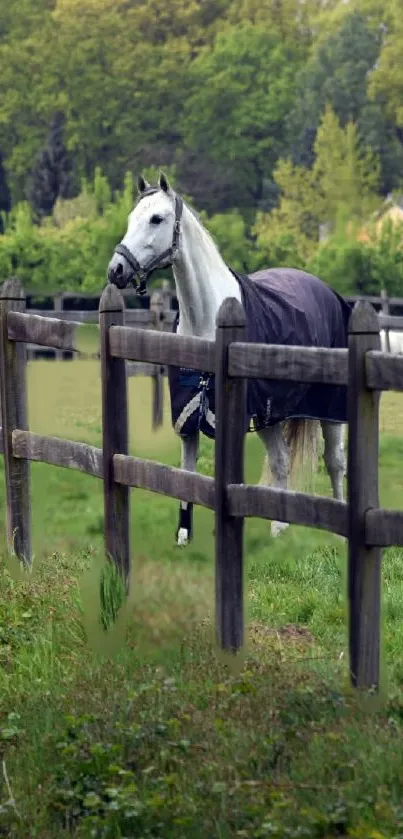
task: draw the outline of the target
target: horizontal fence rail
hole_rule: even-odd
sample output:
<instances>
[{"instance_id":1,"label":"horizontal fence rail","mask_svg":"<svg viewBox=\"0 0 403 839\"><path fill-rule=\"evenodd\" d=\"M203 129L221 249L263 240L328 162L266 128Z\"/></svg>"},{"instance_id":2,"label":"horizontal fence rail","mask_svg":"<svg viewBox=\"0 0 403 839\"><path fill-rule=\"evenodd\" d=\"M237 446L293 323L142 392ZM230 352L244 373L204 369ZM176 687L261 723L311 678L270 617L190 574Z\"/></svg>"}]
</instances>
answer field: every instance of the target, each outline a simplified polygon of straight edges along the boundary
<instances>
[{"instance_id":1,"label":"horizontal fence rail","mask_svg":"<svg viewBox=\"0 0 403 839\"><path fill-rule=\"evenodd\" d=\"M346 537L348 534L347 503L330 498L322 497L316 497L300 492L294 492L273 487L269 487L249 485L228 485L227 490L228 513L233 516L265 518L270 520L285 521L293 524L307 526L325 530Z\"/></svg>"},{"instance_id":2,"label":"horizontal fence rail","mask_svg":"<svg viewBox=\"0 0 403 839\"><path fill-rule=\"evenodd\" d=\"M139 459L134 457L116 454L113 459L115 481L126 486L144 489L209 508L214 510L214 478L189 472L181 469L150 461Z\"/></svg>"},{"instance_id":3,"label":"horizontal fence rail","mask_svg":"<svg viewBox=\"0 0 403 839\"><path fill-rule=\"evenodd\" d=\"M366 511L365 522L365 542L370 546L386 547L397 546L403 547L403 512L399 511L383 509L375 509Z\"/></svg>"},{"instance_id":4,"label":"horizontal fence rail","mask_svg":"<svg viewBox=\"0 0 403 839\"><path fill-rule=\"evenodd\" d=\"M35 312L28 312L24 313L27 318L39 318L51 321L56 321L70 323L76 326L87 324L91 324L98 325L99 322L98 313L68 312L59 312L43 313L37 311ZM132 325L138 328L153 328L161 322L171 327L175 317L164 317L162 322L153 312L142 311L131 313L131 310L125 310L125 324ZM85 317L88 313L92 317Z\"/></svg>"},{"instance_id":5,"label":"horizontal fence rail","mask_svg":"<svg viewBox=\"0 0 403 839\"><path fill-rule=\"evenodd\" d=\"M32 344L77 352L77 330L84 321L57 312L57 317L25 312L22 288L13 280L4 285L0 299L0 372L2 423L0 430L0 449L4 454L8 511L7 526L9 549L25 562L30 563L29 462L36 461L80 471L104 481L104 531L106 551L128 583L130 574L129 508L130 488L146 490L215 510L216 624L218 644L225 650L235 652L243 645L243 521L251 516L318 528L348 539L350 677L355 687L379 686L381 547L403 546L403 512L379 508L378 483L379 397L382 390L403 390L403 357L380 351L380 327L391 324L393 315L378 316L368 302L357 303L350 320L348 349L336 349L252 344L246 340L245 316L241 305L233 299L224 301L217 318L216 341L164 332L161 302L156 300L148 324L154 319L154 329L129 326L123 297L113 285L105 287L97 314L99 324L102 389L102 448L29 432L26 411L26 346ZM344 385L348 392L349 429L348 456L348 502L283 489L245 484L243 474L244 419L246 404L246 380L250 378ZM216 434L214 478L128 455L127 375L130 365L153 375L155 400L161 413L161 381L168 365L216 374Z\"/></svg>"},{"instance_id":6,"label":"horizontal fence rail","mask_svg":"<svg viewBox=\"0 0 403 839\"><path fill-rule=\"evenodd\" d=\"M72 441L55 437L43 436L31 432L15 429L12 433L12 449L14 457L34 461L45 462L52 465L78 470L99 478L103 478L102 453L101 449L79 442Z\"/></svg>"},{"instance_id":7,"label":"horizontal fence rail","mask_svg":"<svg viewBox=\"0 0 403 839\"><path fill-rule=\"evenodd\" d=\"M22 312L10 312L8 319L8 338L12 341L26 343L32 343L57 349L74 351L76 348L75 344L76 324L49 317Z\"/></svg>"},{"instance_id":8,"label":"horizontal fence rail","mask_svg":"<svg viewBox=\"0 0 403 839\"><path fill-rule=\"evenodd\" d=\"M391 306L396 307L403 308L403 298L395 297L391 297L379 295L345 295L346 300L354 305L355 303L363 301L367 302L375 306L384 306L388 308Z\"/></svg>"},{"instance_id":9,"label":"horizontal fence rail","mask_svg":"<svg viewBox=\"0 0 403 839\"><path fill-rule=\"evenodd\" d=\"M401 331L403 330L403 317L380 313L378 315L380 327L382 329Z\"/></svg>"},{"instance_id":10,"label":"horizontal fence rail","mask_svg":"<svg viewBox=\"0 0 403 839\"><path fill-rule=\"evenodd\" d=\"M255 378L261 378L299 382L318 383L316 382L342 385L346 385L348 381L348 349L330 349L318 347L303 347L297 346L253 344L240 342L229 346L228 375L232 377Z\"/></svg>"},{"instance_id":11,"label":"horizontal fence rail","mask_svg":"<svg viewBox=\"0 0 403 839\"><path fill-rule=\"evenodd\" d=\"M30 315L46 316L55 319L79 323L98 324L99 320L99 315L98 310L93 311L71 310L45 310L33 309L26 312ZM125 309L125 322L132 325L150 327L155 326L159 317L153 310L147 309ZM163 313L162 320L171 327L176 317L176 311L168 310Z\"/></svg>"},{"instance_id":12,"label":"horizontal fence rail","mask_svg":"<svg viewBox=\"0 0 403 839\"><path fill-rule=\"evenodd\" d=\"M367 388L374 390L384 390L403 391L403 355L391 355L387 353L375 350L376 351L367 351L365 359L365 383Z\"/></svg>"},{"instance_id":13,"label":"horizontal fence rail","mask_svg":"<svg viewBox=\"0 0 403 839\"><path fill-rule=\"evenodd\" d=\"M189 368L201 372L213 372L215 368L215 342L196 337L191 337L136 329L124 326L112 326L109 332L109 340L111 357Z\"/></svg>"}]
</instances>

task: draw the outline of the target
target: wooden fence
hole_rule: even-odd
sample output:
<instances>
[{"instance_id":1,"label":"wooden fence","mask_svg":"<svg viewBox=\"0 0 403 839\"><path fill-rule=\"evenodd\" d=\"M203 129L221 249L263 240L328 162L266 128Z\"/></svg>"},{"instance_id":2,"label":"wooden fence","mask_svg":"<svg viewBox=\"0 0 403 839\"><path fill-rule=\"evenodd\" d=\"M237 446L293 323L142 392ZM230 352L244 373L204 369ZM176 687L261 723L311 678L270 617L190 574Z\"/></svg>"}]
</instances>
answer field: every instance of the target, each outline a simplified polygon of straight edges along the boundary
<instances>
[{"instance_id":1,"label":"wooden fence","mask_svg":"<svg viewBox=\"0 0 403 839\"><path fill-rule=\"evenodd\" d=\"M171 332L176 313L172 306L177 305L177 300L168 280L163 280L163 287L142 298L146 308L126 308L125 313L125 323L139 328L148 328ZM27 309L30 313L80 323L98 324L99 316L99 309L85 310L65 309L64 305L79 300L97 302L101 296L94 294L89 295L69 292L50 295L54 309L42 310L33 308ZM132 361L126 364L126 371L129 376L144 376L151 377L153 394L152 403L152 426L154 430L162 425L164 412L164 378L167 374L166 365L158 365ZM390 351L389 330L403 330L403 316L392 315L390 310L397 307L403 310L403 298L389 298L384 289L379 297L373 296L362 298L355 296L347 296L347 300L354 302L360 299L366 299L379 309L380 328L386 331L386 348ZM61 360L84 357L82 354L58 350L29 343L27 347L27 360L33 360L44 356ZM133 290L125 289L122 293L124 299L131 301L133 297ZM39 294L35 297L46 297L46 293Z\"/></svg>"},{"instance_id":2,"label":"wooden fence","mask_svg":"<svg viewBox=\"0 0 403 839\"><path fill-rule=\"evenodd\" d=\"M0 297L0 379L2 403L2 449L4 453L7 496L7 528L9 549L27 564L31 562L29 461L34 460L79 470L104 480L104 531L106 551L129 584L130 570L129 516L129 487L141 488L211 508L215 513L216 629L220 648L234 652L242 647L244 634L243 573L243 525L245 517L272 519L323 529L348 539L349 652L351 684L361 688L379 687L380 655L381 548L393 545L403 546L403 512L379 508L378 479L379 403L381 390L403 390L403 357L380 352L379 320L373 307L366 300L356 304L350 323L348 349L336 349L248 344L243 309L235 299L225 300L218 315L215 341L125 326L124 299L116 287L108 284L101 297L99 315L101 342L103 449L71 441L37 435L28 430L26 403L26 344L31 342L73 352L75 327L71 322L24 313L23 291L16 281L6 281ZM251 377L348 385L348 503L331 498L244 483L243 418L246 407L246 379ZM128 414L126 360L191 368L216 374L216 420L215 479L128 455Z\"/></svg>"},{"instance_id":3,"label":"wooden fence","mask_svg":"<svg viewBox=\"0 0 403 839\"><path fill-rule=\"evenodd\" d=\"M168 280L164 280L161 289L143 297L144 308L132 308L126 309L126 323L137 327L152 328L158 323L158 328L171 331L178 303L174 292ZM98 323L98 308L90 310L79 310L64 308L76 300L95 303L100 300L100 295L75 292L59 292L52 294L38 292L31 299L44 297L52 300L53 309L45 311L28 307L33 314L46 314L53 317L85 323ZM387 348L390 349L389 338L389 330L403 330L403 298L389 297L387 291L383 289L380 296L369 296L347 295L346 299L353 304L359 300L365 299L379 310L381 328L385 330ZM54 356L59 359L72 357L69 353L55 352L53 348L41 348L42 355L46 352L50 357ZM134 364L127 370L132 375L143 375L144 371L139 364ZM39 348L31 344L28 348L28 358L36 358L39 352ZM125 289L121 294L129 301L133 299L133 290ZM397 308L402 316L397 316L392 312Z\"/></svg>"}]
</instances>

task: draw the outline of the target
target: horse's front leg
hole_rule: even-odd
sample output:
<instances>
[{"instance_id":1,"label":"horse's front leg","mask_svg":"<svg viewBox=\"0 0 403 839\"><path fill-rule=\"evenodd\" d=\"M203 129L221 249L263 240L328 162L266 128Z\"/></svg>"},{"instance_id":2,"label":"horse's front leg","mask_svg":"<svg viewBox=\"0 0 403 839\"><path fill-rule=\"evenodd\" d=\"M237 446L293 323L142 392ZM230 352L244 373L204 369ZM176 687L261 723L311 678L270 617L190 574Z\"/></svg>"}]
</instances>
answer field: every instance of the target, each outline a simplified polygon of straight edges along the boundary
<instances>
[{"instance_id":1,"label":"horse's front leg","mask_svg":"<svg viewBox=\"0 0 403 839\"><path fill-rule=\"evenodd\" d=\"M258 436L262 441L266 450L266 458L273 476L275 486L283 489L287 489L289 466L289 452L288 447L283 435L280 423L270 426L258 432ZM289 526L289 522L271 521L271 534L274 538ZM263 469L262 477L260 483L264 483L268 484L268 472L267 467Z\"/></svg>"},{"instance_id":2,"label":"horse's front leg","mask_svg":"<svg viewBox=\"0 0 403 839\"><path fill-rule=\"evenodd\" d=\"M193 503L184 501L180 501L179 520L176 535L176 541L178 546L185 546L191 541L192 535L193 513ZM181 468L191 472L195 472L198 453L199 441L199 431L186 437L181 437Z\"/></svg>"},{"instance_id":3,"label":"horse's front leg","mask_svg":"<svg viewBox=\"0 0 403 839\"><path fill-rule=\"evenodd\" d=\"M344 447L344 436L345 428L341 423L337 423L326 421L322 421L321 425L324 442L324 459L327 471L331 482L334 499L343 500L343 481L346 469L346 465Z\"/></svg>"}]
</instances>

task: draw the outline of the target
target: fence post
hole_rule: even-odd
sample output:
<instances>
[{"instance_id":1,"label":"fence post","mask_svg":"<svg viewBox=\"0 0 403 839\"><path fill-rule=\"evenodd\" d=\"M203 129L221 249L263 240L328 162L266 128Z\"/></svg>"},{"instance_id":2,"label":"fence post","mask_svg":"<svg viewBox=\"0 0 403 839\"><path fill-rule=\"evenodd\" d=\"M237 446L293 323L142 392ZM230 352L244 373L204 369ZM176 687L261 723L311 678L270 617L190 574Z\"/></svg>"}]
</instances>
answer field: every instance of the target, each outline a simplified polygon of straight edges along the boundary
<instances>
[{"instance_id":1,"label":"fence post","mask_svg":"<svg viewBox=\"0 0 403 839\"><path fill-rule=\"evenodd\" d=\"M113 458L116 453L128 454L128 420L125 360L111 357L109 347L109 328L114 325L124 325L124 299L115 285L107 284L100 299L99 312L102 395L103 464L104 500L104 528L106 552L120 571L128 589L130 572L130 545L129 488L114 482Z\"/></svg>"},{"instance_id":2,"label":"fence post","mask_svg":"<svg viewBox=\"0 0 403 839\"><path fill-rule=\"evenodd\" d=\"M12 446L12 433L14 429L28 430L27 413L26 364L26 344L8 340L8 311L25 311L25 294L18 278L11 278L4 283L0 293L0 384L4 458L7 502L7 535L9 552L13 554L26 565L31 565L30 502L30 466L28 460L14 458Z\"/></svg>"},{"instance_id":3,"label":"fence post","mask_svg":"<svg viewBox=\"0 0 403 839\"><path fill-rule=\"evenodd\" d=\"M383 314L388 315L390 314L390 307L389 300L386 289L381 289L381 306ZM390 340L389 327L385 328L386 347L386 351L390 353L391 352L390 345Z\"/></svg>"},{"instance_id":4,"label":"fence post","mask_svg":"<svg viewBox=\"0 0 403 839\"><path fill-rule=\"evenodd\" d=\"M162 281L162 285L163 307L164 311L170 311L171 307L172 291L170 280L165 278Z\"/></svg>"},{"instance_id":5,"label":"fence post","mask_svg":"<svg viewBox=\"0 0 403 839\"><path fill-rule=\"evenodd\" d=\"M245 340L245 316L241 304L234 298L227 298L221 305L216 322L215 417L216 424L215 439L215 546L216 568L216 635L219 646L226 651L236 652L242 647L244 634L243 573L243 531L244 521L242 517L231 517L227 510L227 485L231 483L243 483L244 463L244 444L246 409L246 380L228 377L228 347L231 342Z\"/></svg>"},{"instance_id":6,"label":"fence post","mask_svg":"<svg viewBox=\"0 0 403 839\"><path fill-rule=\"evenodd\" d=\"M62 311L64 307L63 300L63 293L59 292L54 295L53 299L53 303L54 311L58 312ZM64 355L62 350L55 350L55 360L63 360Z\"/></svg>"},{"instance_id":7,"label":"fence post","mask_svg":"<svg viewBox=\"0 0 403 839\"><path fill-rule=\"evenodd\" d=\"M153 430L159 427L163 424L164 379L163 368L159 365L157 371L152 377L152 426ZM150 304L150 310L155 313L155 324L157 330L162 331L164 326L164 304L163 293L156 291L151 295Z\"/></svg>"},{"instance_id":8,"label":"fence post","mask_svg":"<svg viewBox=\"0 0 403 839\"><path fill-rule=\"evenodd\" d=\"M366 389L365 366L365 352L380 349L379 319L374 309L366 300L356 303L350 318L349 329L348 435L348 507L349 529L348 564L350 678L354 687L363 688L379 687L380 665L380 618L381 548L367 546L365 539L365 517L367 509L379 507L378 478L379 414L380 393Z\"/></svg>"}]
</instances>

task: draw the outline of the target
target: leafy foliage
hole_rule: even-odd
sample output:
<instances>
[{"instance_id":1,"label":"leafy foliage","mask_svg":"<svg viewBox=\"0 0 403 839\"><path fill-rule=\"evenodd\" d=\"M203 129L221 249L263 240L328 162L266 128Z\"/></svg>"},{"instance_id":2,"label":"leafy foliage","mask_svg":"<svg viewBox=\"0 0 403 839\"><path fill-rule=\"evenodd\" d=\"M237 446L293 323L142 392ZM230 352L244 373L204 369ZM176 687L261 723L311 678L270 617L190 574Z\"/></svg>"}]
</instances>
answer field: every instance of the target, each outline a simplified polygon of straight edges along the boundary
<instances>
[{"instance_id":1,"label":"leafy foliage","mask_svg":"<svg viewBox=\"0 0 403 839\"><path fill-rule=\"evenodd\" d=\"M343 130L333 110L328 106L325 111L317 133L314 146L315 158L313 169L313 176L319 200L320 211L323 218L333 226L341 208L347 208L351 219L355 221L366 217L376 206L380 172L379 161L375 153L360 140L356 125L350 121Z\"/></svg>"},{"instance_id":2,"label":"leafy foliage","mask_svg":"<svg viewBox=\"0 0 403 839\"><path fill-rule=\"evenodd\" d=\"M361 141L370 146L379 157L381 166L381 190L383 194L394 188L397 184L403 159L403 148L398 134L385 106L385 96L370 96L368 81L382 52L382 31L379 25L375 26L362 11L358 10L345 16L339 27L319 46L305 66L300 78L299 88L295 106L290 112L288 120L293 161L311 167L314 157L314 139L327 104L331 106L344 128L351 121L356 124ZM377 70L372 83L373 92L381 87L380 77ZM382 66L384 59L379 59Z\"/></svg>"},{"instance_id":3,"label":"leafy foliage","mask_svg":"<svg viewBox=\"0 0 403 839\"><path fill-rule=\"evenodd\" d=\"M386 24L385 28L387 35L378 63L373 69L369 83L369 93L375 100L379 94L384 99L387 111L392 120L401 128L403 127L403 112L402 99L403 85L401 71L401 55L403 35L403 24L399 0L390 0L385 10Z\"/></svg>"},{"instance_id":4,"label":"leafy foliage","mask_svg":"<svg viewBox=\"0 0 403 839\"><path fill-rule=\"evenodd\" d=\"M0 7L0 119L3 169L0 162L0 210L6 213L0 245L0 266L3 276L16 269L27 287L100 289L111 250L124 231L129 202L125 179L163 166L179 189L201 212L229 263L242 270L273 264L308 265L318 246L318 230L324 226L334 229L341 215L350 222L367 222L376 201L402 185L403 133L400 58L403 47L403 29L399 0L357 0L354 5L337 0L272 0L150 0L22 0ZM366 253L356 241L352 251L339 237L331 246L340 248L340 267L348 257L353 282L355 263L367 271ZM25 203L28 195L33 211L30 215ZM375 280L359 280L371 286Z\"/></svg>"},{"instance_id":5,"label":"leafy foliage","mask_svg":"<svg viewBox=\"0 0 403 839\"><path fill-rule=\"evenodd\" d=\"M361 147L355 124L350 123L343 129L332 109L327 107L321 121L314 144L315 159L311 169L295 165L289 160L280 160L275 171L275 178L280 188L281 196L280 205L268 214L258 213L254 229L257 239L257 246L265 252L269 260L282 264L305 266L311 261L318 247L321 225L326 224L330 232L335 234L342 229L342 239L337 235L333 238L331 247L337 251L342 266L345 256L338 252L343 248L348 226L353 227L375 207L377 202L376 192L379 176L378 160L370 148ZM354 258L360 271L365 265L363 249L360 243L355 240L347 247L349 251L350 277L356 273L353 268ZM333 272L331 285L340 290L344 287L345 275ZM362 282L371 282L364 271L353 288L362 288ZM319 275L325 279L323 272L319 270ZM320 257L315 264L320 265Z\"/></svg>"},{"instance_id":6,"label":"leafy foliage","mask_svg":"<svg viewBox=\"0 0 403 839\"><path fill-rule=\"evenodd\" d=\"M101 611L100 618L102 626L106 630L113 625L125 600L125 587L121 575L112 561L107 561L101 573L100 588L100 595Z\"/></svg>"},{"instance_id":7,"label":"leafy foliage","mask_svg":"<svg viewBox=\"0 0 403 839\"><path fill-rule=\"evenodd\" d=\"M65 198L69 196L71 181L71 162L63 140L63 132L65 120L63 113L57 113L52 120L46 146L38 157L32 175L32 180L30 188L30 200L35 214L39 219L50 214L58 197Z\"/></svg>"},{"instance_id":8,"label":"leafy foliage","mask_svg":"<svg viewBox=\"0 0 403 839\"><path fill-rule=\"evenodd\" d=\"M0 152L0 233L4 232L3 231L3 216L9 212L11 208L11 199L10 192L8 186L6 174L3 163L3 158Z\"/></svg>"},{"instance_id":9,"label":"leafy foliage","mask_svg":"<svg viewBox=\"0 0 403 839\"><path fill-rule=\"evenodd\" d=\"M109 183L98 167L92 181L83 181L81 193L76 198L64 200L59 198L55 203L52 216L41 226L35 225L31 208L27 202L18 204L13 211L6 215L6 232L0 239L0 272L3 277L16 272L25 288L41 290L68 290L99 291L105 281L105 267L116 244L123 236L127 225L127 217L134 204L134 188L132 175L127 173L123 190L112 195ZM203 221L212 233L229 264L240 270L246 270L257 258L242 215L236 211L209 217L203 212ZM145 172L146 177L155 180L155 171L148 168ZM153 282L158 282L158 272L153 278Z\"/></svg>"},{"instance_id":10,"label":"leafy foliage","mask_svg":"<svg viewBox=\"0 0 403 839\"><path fill-rule=\"evenodd\" d=\"M263 201L263 180L270 176L284 142L285 117L293 101L295 76L298 66L296 51L284 46L281 40L264 27L244 22L219 33L212 48L205 48L191 66L191 91L185 107L185 140L206 158L218 161L224 167L230 166L236 183L239 197L244 196L249 204Z\"/></svg>"}]
</instances>

